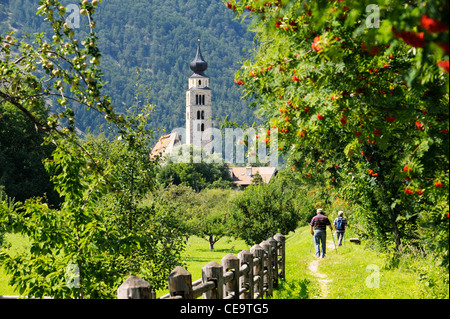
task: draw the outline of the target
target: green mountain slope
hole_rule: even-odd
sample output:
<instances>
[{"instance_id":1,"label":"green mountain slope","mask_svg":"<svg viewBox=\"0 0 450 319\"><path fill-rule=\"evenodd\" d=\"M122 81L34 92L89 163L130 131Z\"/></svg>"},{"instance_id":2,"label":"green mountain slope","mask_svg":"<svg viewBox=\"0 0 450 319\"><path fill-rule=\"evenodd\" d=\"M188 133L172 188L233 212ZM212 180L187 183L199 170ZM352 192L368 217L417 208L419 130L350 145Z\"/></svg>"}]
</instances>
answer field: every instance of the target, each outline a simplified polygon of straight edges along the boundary
<instances>
[{"instance_id":1,"label":"green mountain slope","mask_svg":"<svg viewBox=\"0 0 450 319\"><path fill-rule=\"evenodd\" d=\"M246 56L244 50L251 49L253 37L239 21L233 20L233 16L221 0L168 0L164 1L146 0L103 0L94 17L102 55L101 65L107 85L104 92L112 97L113 104L122 112L134 103L136 80L136 69L140 68L140 84L149 89L150 102L156 106L151 124L152 128L163 128L169 131L177 127L184 127L185 93L187 89L187 79L192 73L188 65L196 53L197 39L201 38L202 53L209 66L206 74L211 77L211 87L213 91L213 117L218 118L228 115L230 119L239 122L254 122L252 112L240 99L239 91L234 82L234 73L239 67L238 63ZM2 34L11 30L16 30L16 34L32 34L36 32L46 32L50 30L41 17L35 14L39 5L37 0L0 0L0 30ZM89 127L96 128L101 121L91 112L80 112L78 127L83 130ZM88 32L86 16L81 16L80 27L73 30L82 38ZM66 6L77 1L66 0L61 3Z\"/></svg>"}]
</instances>

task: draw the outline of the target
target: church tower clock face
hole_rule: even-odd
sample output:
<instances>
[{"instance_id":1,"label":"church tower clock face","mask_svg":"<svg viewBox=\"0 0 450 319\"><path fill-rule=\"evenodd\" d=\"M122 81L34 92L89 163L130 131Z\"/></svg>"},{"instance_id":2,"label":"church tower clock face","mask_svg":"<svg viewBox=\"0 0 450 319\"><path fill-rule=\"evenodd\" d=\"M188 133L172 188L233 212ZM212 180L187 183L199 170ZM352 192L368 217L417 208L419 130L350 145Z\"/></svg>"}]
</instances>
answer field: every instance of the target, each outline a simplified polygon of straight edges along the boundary
<instances>
[{"instance_id":1,"label":"church tower clock face","mask_svg":"<svg viewBox=\"0 0 450 319\"><path fill-rule=\"evenodd\" d=\"M211 90L209 87L209 83L210 79L204 73L208 66L207 62L203 59L200 48L200 39L199 41L196 56L190 63L190 68L194 73L190 76L188 81L189 87L186 93L186 144L204 148L206 153L211 153L211 138L212 119L211 98Z\"/></svg>"}]
</instances>

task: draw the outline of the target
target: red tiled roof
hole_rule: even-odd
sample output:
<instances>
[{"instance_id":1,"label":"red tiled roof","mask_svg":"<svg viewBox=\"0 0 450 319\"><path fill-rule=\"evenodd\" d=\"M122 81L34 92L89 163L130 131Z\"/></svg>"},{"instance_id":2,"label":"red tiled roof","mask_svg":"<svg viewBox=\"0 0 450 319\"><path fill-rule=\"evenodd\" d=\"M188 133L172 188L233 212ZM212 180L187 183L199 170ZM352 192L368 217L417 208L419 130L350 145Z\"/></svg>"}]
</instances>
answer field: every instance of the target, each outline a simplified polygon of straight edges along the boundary
<instances>
[{"instance_id":1,"label":"red tiled roof","mask_svg":"<svg viewBox=\"0 0 450 319\"><path fill-rule=\"evenodd\" d=\"M150 159L153 159L157 157L155 156L164 156L168 147L173 143L177 137L178 133L172 133L160 137L158 141L155 145L153 149L150 154Z\"/></svg>"},{"instance_id":2,"label":"red tiled roof","mask_svg":"<svg viewBox=\"0 0 450 319\"><path fill-rule=\"evenodd\" d=\"M232 173L233 182L234 184L247 186L251 184L254 176L258 171L262 178L265 183L269 183L272 177L276 175L277 170L276 167L229 167L231 175ZM248 175L249 171L251 168L251 176Z\"/></svg>"}]
</instances>

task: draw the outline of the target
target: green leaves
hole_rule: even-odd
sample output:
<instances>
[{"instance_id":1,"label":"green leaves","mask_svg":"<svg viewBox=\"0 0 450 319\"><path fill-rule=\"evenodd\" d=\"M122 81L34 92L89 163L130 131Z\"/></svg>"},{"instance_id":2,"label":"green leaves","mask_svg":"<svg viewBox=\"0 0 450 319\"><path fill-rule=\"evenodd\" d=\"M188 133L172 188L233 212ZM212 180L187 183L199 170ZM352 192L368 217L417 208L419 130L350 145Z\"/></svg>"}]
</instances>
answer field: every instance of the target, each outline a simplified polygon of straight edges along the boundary
<instances>
[{"instance_id":1,"label":"green leaves","mask_svg":"<svg viewBox=\"0 0 450 319\"><path fill-rule=\"evenodd\" d=\"M150 144L153 132L146 126L153 107L148 104L148 97L141 98L139 81L137 87L136 103L125 116L114 112L110 97L100 94L103 86L99 64L100 53L97 46L97 37L92 31L81 41L74 39L74 32L64 25L65 18L59 1L40 1L39 13L51 23L54 32L53 41L48 42L43 35L36 35L33 44L26 39L21 43L10 35L0 39L0 72L5 75L0 84L0 101L5 101L24 114L40 132L46 133L45 143L55 145L51 158L45 161L46 168L50 172L56 189L63 201L59 207L51 208L40 198L30 199L14 207L9 207L1 200L0 205L0 221L7 223L8 230L26 235L31 242L30 249L18 256L13 256L7 248L3 248L0 257L6 270L12 277L11 284L20 287L20 294L36 297L49 296L57 298L113 298L118 286L129 273L142 274L157 290L166 279L168 274L180 260L180 252L183 248L182 234L173 223L173 219L164 215L165 206L140 207L139 203L145 194L154 187L156 162L149 160ZM76 133L76 111L80 105L101 114L116 132L120 133L120 139L82 140ZM61 109L46 119L35 114L46 114L47 107L44 102L48 96L56 96ZM94 25L92 16L98 1L82 1L82 12L89 17L91 30ZM76 269L76 284L69 284L67 268ZM38 98L42 103L30 102ZM34 112L33 107L37 107L40 112Z\"/></svg>"},{"instance_id":2,"label":"green leaves","mask_svg":"<svg viewBox=\"0 0 450 319\"><path fill-rule=\"evenodd\" d=\"M253 96L258 102L258 114L266 119L266 125L272 129L278 128L280 150L288 154L288 164L303 183L316 187L328 187L336 193L346 193L346 199L357 203L362 212L358 214L358 223L363 224L361 228L375 240L386 241L386 233L393 234L392 238L398 249L402 240L412 240L420 207L430 205L427 210L434 210L433 194L447 188L448 178L445 171L448 166L448 72L436 65L437 61L448 60L448 47L439 47L440 40L448 42L448 16L442 13L449 5L443 1L421 4L405 4L401 1L317 1L313 2L289 1L262 4L249 1L235 1L237 13L246 8L252 13L259 46L250 60L245 61L235 80L241 80L244 96ZM430 25L440 25L439 31L431 30ZM402 171L405 164L413 168L407 172Z\"/></svg>"},{"instance_id":3,"label":"green leaves","mask_svg":"<svg viewBox=\"0 0 450 319\"><path fill-rule=\"evenodd\" d=\"M263 241L270 234L279 232L285 234L296 229L298 222L300 218L299 213L294 206L294 195L292 191L286 190L282 186L280 181L271 183L252 185L248 186L236 199L237 209L233 214L232 221L234 235L244 240L250 245Z\"/></svg>"}]
</instances>

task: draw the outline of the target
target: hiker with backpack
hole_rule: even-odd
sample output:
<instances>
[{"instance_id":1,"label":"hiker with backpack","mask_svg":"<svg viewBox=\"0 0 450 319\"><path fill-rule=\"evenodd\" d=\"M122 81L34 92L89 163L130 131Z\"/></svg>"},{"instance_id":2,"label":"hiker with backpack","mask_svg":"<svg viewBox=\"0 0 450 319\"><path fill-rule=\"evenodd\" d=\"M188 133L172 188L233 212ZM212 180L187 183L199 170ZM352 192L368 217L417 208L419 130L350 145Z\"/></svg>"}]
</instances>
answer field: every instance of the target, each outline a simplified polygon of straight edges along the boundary
<instances>
[{"instance_id":1,"label":"hiker with backpack","mask_svg":"<svg viewBox=\"0 0 450 319\"><path fill-rule=\"evenodd\" d=\"M324 258L326 253L326 227L328 226L332 232L333 229L329 220L325 215L322 209L318 209L316 212L316 216L313 217L310 223L310 229L311 233L314 237L314 242L316 257L320 257Z\"/></svg>"},{"instance_id":2,"label":"hiker with backpack","mask_svg":"<svg viewBox=\"0 0 450 319\"><path fill-rule=\"evenodd\" d=\"M343 216L343 211L339 211L338 213L338 217L334 220L334 224L338 241L338 246L342 246L342 243L345 232L347 225L347 221Z\"/></svg>"}]
</instances>

